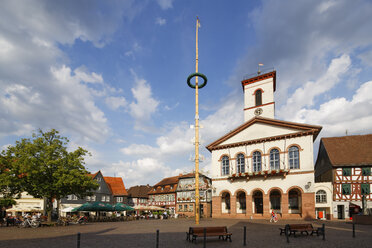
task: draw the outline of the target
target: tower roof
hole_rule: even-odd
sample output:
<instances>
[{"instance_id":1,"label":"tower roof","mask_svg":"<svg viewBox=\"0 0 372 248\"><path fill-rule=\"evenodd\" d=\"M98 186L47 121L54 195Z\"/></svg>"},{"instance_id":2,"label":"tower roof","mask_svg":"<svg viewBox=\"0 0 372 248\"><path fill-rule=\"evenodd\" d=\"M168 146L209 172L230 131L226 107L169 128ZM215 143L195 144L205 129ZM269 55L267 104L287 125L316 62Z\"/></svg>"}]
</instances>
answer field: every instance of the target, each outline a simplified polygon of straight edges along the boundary
<instances>
[{"instance_id":1,"label":"tower roof","mask_svg":"<svg viewBox=\"0 0 372 248\"><path fill-rule=\"evenodd\" d=\"M241 83L242 83L243 90L244 92L244 86L247 85L260 81L270 78L273 78L273 90L275 93L276 89L276 72L277 71L273 70L263 74L256 74L258 73L251 74L247 76L246 75L246 79L243 79Z\"/></svg>"}]
</instances>

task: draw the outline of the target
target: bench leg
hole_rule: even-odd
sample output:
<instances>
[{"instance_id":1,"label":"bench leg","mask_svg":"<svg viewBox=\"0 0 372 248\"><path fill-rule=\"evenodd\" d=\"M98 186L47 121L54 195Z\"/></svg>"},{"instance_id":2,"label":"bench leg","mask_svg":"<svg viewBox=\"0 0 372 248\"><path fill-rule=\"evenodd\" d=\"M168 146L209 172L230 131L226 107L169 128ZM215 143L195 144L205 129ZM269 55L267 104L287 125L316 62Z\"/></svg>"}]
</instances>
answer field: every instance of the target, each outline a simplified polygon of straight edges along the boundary
<instances>
[{"instance_id":1,"label":"bench leg","mask_svg":"<svg viewBox=\"0 0 372 248\"><path fill-rule=\"evenodd\" d=\"M226 235L226 242L228 238L230 242L232 242L231 237L231 235Z\"/></svg>"}]
</instances>

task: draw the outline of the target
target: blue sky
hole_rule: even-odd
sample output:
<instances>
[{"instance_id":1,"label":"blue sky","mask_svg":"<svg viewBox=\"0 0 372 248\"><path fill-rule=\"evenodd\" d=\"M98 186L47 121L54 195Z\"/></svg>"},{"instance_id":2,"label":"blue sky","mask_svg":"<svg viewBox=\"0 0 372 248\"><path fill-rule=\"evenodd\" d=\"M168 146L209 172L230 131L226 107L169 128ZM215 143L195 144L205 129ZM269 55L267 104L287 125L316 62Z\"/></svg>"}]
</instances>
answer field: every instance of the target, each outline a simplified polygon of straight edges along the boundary
<instances>
[{"instance_id":1,"label":"blue sky","mask_svg":"<svg viewBox=\"0 0 372 248\"><path fill-rule=\"evenodd\" d=\"M1 1L0 23L0 145L3 149L40 128L44 130L54 128L70 139L70 150L80 146L90 151L93 156L86 158L86 167L92 172L100 170L107 176L122 176L127 187L139 184L154 184L163 177L191 171L195 165L188 159L194 152L191 141L194 131L188 127L194 122L194 91L186 85L186 77L195 71L195 30L196 16L200 17L199 44L199 71L208 76L208 84L200 92L200 109L202 145L201 152L206 158L201 165L203 172L210 171L210 153L203 147L243 123L243 94L240 82L246 74L255 73L258 63L277 69L276 118L324 126L319 137L349 134L364 134L372 132L372 40L371 26L372 2L367 0L349 1L224 1L220 0L208 1L155 0L151 1Z\"/></svg>"}]
</instances>

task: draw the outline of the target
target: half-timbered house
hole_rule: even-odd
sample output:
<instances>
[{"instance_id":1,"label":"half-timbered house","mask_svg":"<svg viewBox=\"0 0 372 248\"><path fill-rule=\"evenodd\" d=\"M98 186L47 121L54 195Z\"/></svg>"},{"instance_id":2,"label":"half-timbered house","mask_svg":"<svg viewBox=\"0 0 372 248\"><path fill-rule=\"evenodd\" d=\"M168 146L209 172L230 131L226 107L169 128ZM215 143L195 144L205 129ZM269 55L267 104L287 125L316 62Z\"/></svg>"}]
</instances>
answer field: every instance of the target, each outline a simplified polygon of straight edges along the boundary
<instances>
[{"instance_id":1,"label":"half-timbered house","mask_svg":"<svg viewBox=\"0 0 372 248\"><path fill-rule=\"evenodd\" d=\"M365 208L372 208L372 194L371 192L372 178L371 170L372 166L372 134L360 135L337 137L322 138L320 142L319 151L315 167L315 182L331 182L333 191L332 198L333 202L332 207L332 213L333 218L342 219L348 218L360 212L363 205L363 198L365 198Z\"/></svg>"},{"instance_id":2,"label":"half-timbered house","mask_svg":"<svg viewBox=\"0 0 372 248\"><path fill-rule=\"evenodd\" d=\"M165 178L158 183L153 186L148 193L149 197L149 205L151 206L155 206L164 208L168 210L169 210L170 214L175 214L176 202L176 190L179 178L179 176L173 176L175 177L171 177Z\"/></svg>"},{"instance_id":3,"label":"half-timbered house","mask_svg":"<svg viewBox=\"0 0 372 248\"><path fill-rule=\"evenodd\" d=\"M177 196L176 197L177 205L176 209L176 213L182 215L190 217L195 215L195 173L187 173L189 174L180 175L178 185L176 191ZM200 212L200 216L206 218L211 217L212 205L212 183L210 178L202 174L199 174L199 186L200 206L199 210Z\"/></svg>"}]
</instances>

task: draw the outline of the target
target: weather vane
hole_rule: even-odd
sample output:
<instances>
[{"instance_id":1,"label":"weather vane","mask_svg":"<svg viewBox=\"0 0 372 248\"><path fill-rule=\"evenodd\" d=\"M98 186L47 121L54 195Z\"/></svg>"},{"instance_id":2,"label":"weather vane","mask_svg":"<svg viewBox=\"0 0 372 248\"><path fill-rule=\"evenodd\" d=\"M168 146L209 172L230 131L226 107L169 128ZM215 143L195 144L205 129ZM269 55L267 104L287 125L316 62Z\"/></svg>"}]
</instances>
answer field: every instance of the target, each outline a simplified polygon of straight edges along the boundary
<instances>
[{"instance_id":1,"label":"weather vane","mask_svg":"<svg viewBox=\"0 0 372 248\"><path fill-rule=\"evenodd\" d=\"M190 74L187 79L187 83L190 87L195 89L195 224L199 224L200 215L199 211L200 207L199 182L199 122L198 99L198 90L204 87L207 83L207 78L205 75L198 72L198 30L200 27L200 22L197 16L196 27L196 68L195 73ZM200 86L198 83L198 77L203 78L203 82ZM195 86L189 81L195 76Z\"/></svg>"}]
</instances>

